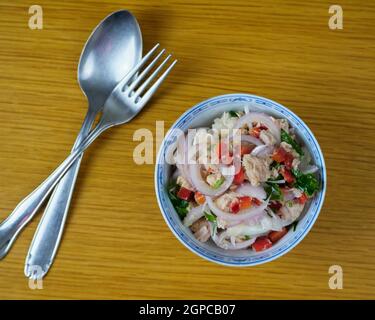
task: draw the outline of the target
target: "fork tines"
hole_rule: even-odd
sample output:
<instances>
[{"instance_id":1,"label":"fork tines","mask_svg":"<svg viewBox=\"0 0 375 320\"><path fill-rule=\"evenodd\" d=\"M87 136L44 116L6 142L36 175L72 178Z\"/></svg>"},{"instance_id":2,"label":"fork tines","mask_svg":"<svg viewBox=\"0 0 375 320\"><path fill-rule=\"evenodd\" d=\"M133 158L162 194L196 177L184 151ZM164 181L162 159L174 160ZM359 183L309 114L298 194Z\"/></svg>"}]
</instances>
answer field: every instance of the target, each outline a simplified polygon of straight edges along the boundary
<instances>
[{"instance_id":1,"label":"fork tines","mask_svg":"<svg viewBox=\"0 0 375 320\"><path fill-rule=\"evenodd\" d=\"M161 58L165 51L163 48L146 67L142 71L137 77L133 80L134 75L141 71L142 68L146 63L156 52L160 44L156 44L142 59L127 75L120 83L123 87L123 92L131 99L136 103L141 101L147 102L151 97L169 73L174 66L178 60L175 60L165 69L167 62L171 59L171 54L167 55L163 61L156 67L157 62ZM151 83L164 67L165 70L149 88L145 92L145 90ZM154 67L153 73L147 77L143 83L140 81L147 76Z\"/></svg>"}]
</instances>

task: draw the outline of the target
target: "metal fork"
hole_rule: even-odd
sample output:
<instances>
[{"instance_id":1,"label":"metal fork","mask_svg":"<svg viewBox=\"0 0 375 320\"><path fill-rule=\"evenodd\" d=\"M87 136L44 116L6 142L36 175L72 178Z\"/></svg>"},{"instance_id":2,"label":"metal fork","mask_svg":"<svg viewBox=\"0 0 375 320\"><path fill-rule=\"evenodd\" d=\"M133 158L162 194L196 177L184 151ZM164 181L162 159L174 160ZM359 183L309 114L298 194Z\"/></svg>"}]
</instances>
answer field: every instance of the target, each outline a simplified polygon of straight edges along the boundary
<instances>
[{"instance_id":1,"label":"metal fork","mask_svg":"<svg viewBox=\"0 0 375 320\"><path fill-rule=\"evenodd\" d=\"M69 168L84 150L102 133L111 127L128 122L136 116L150 99L164 80L176 63L177 59L172 62L154 83L152 82L160 73L172 55L167 56L145 80L142 84L141 82L157 63L165 50L161 51L138 76L135 80L133 77L136 73L140 72L145 64L154 54L159 46L158 43L118 84L113 90L104 105L101 117L98 124L80 144L60 165L47 179L28 196L23 200L19 204L9 216L0 225L0 258L5 254L21 230L32 218L58 182ZM30 276L29 271L30 266L26 266L25 273Z\"/></svg>"}]
</instances>

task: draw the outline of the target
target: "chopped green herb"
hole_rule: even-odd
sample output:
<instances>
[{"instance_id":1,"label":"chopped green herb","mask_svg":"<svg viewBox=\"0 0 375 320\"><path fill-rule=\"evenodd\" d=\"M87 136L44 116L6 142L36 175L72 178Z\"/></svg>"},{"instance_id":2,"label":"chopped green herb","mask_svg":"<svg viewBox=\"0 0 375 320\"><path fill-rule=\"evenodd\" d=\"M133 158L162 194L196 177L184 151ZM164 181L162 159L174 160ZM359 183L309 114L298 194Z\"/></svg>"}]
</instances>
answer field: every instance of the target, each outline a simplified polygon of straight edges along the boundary
<instances>
[{"instance_id":1,"label":"chopped green herb","mask_svg":"<svg viewBox=\"0 0 375 320\"><path fill-rule=\"evenodd\" d=\"M296 226L297 228L298 221L294 221L292 225L293 231L294 233L296 230Z\"/></svg>"},{"instance_id":2,"label":"chopped green herb","mask_svg":"<svg viewBox=\"0 0 375 320\"><path fill-rule=\"evenodd\" d=\"M177 184L171 184L168 188L168 194L173 206L180 217L182 219L184 218L189 211L189 202L185 200L181 199L177 197L177 194L179 187Z\"/></svg>"},{"instance_id":3,"label":"chopped green herb","mask_svg":"<svg viewBox=\"0 0 375 320\"><path fill-rule=\"evenodd\" d=\"M211 213L205 211L204 214L207 220L211 222L216 222L217 220L215 219L217 219L215 215Z\"/></svg>"},{"instance_id":4,"label":"chopped green herb","mask_svg":"<svg viewBox=\"0 0 375 320\"><path fill-rule=\"evenodd\" d=\"M290 199L290 201L287 201L288 208L289 207L293 207L293 203Z\"/></svg>"},{"instance_id":5,"label":"chopped green herb","mask_svg":"<svg viewBox=\"0 0 375 320\"><path fill-rule=\"evenodd\" d=\"M296 152L301 156L305 155L302 149L298 143L288 134L285 130L281 129L281 141L285 142L291 145Z\"/></svg>"},{"instance_id":6,"label":"chopped green herb","mask_svg":"<svg viewBox=\"0 0 375 320\"><path fill-rule=\"evenodd\" d=\"M292 169L292 173L296 178L295 186L306 193L307 196L312 196L319 188L319 183L315 176L312 173L306 174L301 173L300 171L296 169Z\"/></svg>"},{"instance_id":7,"label":"chopped green herb","mask_svg":"<svg viewBox=\"0 0 375 320\"><path fill-rule=\"evenodd\" d=\"M281 167L281 163L279 163L275 161L274 161L270 164L270 168L273 169L273 168L278 169Z\"/></svg>"},{"instance_id":8,"label":"chopped green herb","mask_svg":"<svg viewBox=\"0 0 375 320\"><path fill-rule=\"evenodd\" d=\"M279 185L271 182L266 182L265 190L267 195L267 198L270 198L270 200L281 200L283 199L283 195Z\"/></svg>"},{"instance_id":9,"label":"chopped green herb","mask_svg":"<svg viewBox=\"0 0 375 320\"><path fill-rule=\"evenodd\" d=\"M244 238L244 240L250 240L251 238L251 236L247 235L245 235Z\"/></svg>"},{"instance_id":10,"label":"chopped green herb","mask_svg":"<svg viewBox=\"0 0 375 320\"><path fill-rule=\"evenodd\" d=\"M271 183L275 183L273 182L276 181L284 180L284 177L280 174L275 178L270 178L266 181L268 182Z\"/></svg>"},{"instance_id":11,"label":"chopped green herb","mask_svg":"<svg viewBox=\"0 0 375 320\"><path fill-rule=\"evenodd\" d=\"M223 176L215 182L212 187L215 189L217 189L224 183L225 179Z\"/></svg>"},{"instance_id":12,"label":"chopped green herb","mask_svg":"<svg viewBox=\"0 0 375 320\"><path fill-rule=\"evenodd\" d=\"M230 112L229 110L229 115L232 117L239 117L238 113L235 111L231 110Z\"/></svg>"},{"instance_id":13,"label":"chopped green herb","mask_svg":"<svg viewBox=\"0 0 375 320\"><path fill-rule=\"evenodd\" d=\"M213 228L212 233L215 234L217 229L217 217L213 214L209 212L205 211L204 214L207 221L211 222L212 230Z\"/></svg>"},{"instance_id":14,"label":"chopped green herb","mask_svg":"<svg viewBox=\"0 0 375 320\"><path fill-rule=\"evenodd\" d=\"M181 218L182 219L188 214L189 210L188 208L184 208L176 206L175 208L177 212Z\"/></svg>"}]
</instances>

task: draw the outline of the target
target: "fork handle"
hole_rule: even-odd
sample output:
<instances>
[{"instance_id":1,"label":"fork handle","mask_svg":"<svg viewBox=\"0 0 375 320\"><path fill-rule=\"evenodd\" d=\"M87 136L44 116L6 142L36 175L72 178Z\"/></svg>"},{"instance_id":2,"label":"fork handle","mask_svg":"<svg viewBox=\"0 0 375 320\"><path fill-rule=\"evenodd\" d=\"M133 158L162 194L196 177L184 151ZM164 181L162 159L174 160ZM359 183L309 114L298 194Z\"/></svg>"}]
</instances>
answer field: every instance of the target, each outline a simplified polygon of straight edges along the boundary
<instances>
[{"instance_id":1,"label":"fork handle","mask_svg":"<svg viewBox=\"0 0 375 320\"><path fill-rule=\"evenodd\" d=\"M50 176L29 195L25 199L21 201L11 214L0 224L0 259L5 256L19 233L32 218L50 193L59 181L74 162L89 145L104 131L113 125L105 120L100 122L95 128L84 140L60 165Z\"/></svg>"},{"instance_id":2,"label":"fork handle","mask_svg":"<svg viewBox=\"0 0 375 320\"><path fill-rule=\"evenodd\" d=\"M42 278L48 271L53 262L55 256L57 252L64 229L65 223L74 189L80 166L83 155L82 153L75 161L55 188L50 198L43 215L39 223L30 246L26 259L25 266L25 275L29 278L34 271L38 270L38 277ZM74 151L89 133L95 119L96 113L90 111L90 107L80 131L75 142L72 152Z\"/></svg>"}]
</instances>

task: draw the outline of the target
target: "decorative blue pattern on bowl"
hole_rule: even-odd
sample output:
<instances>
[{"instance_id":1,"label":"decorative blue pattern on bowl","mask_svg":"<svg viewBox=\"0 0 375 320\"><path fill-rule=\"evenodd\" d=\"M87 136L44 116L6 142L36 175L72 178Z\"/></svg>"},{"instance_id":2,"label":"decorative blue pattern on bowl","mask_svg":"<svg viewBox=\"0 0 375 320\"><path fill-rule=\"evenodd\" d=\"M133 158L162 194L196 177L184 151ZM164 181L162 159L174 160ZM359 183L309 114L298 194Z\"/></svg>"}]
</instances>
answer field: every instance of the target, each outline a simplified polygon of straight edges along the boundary
<instances>
[{"instance_id":1,"label":"decorative blue pattern on bowl","mask_svg":"<svg viewBox=\"0 0 375 320\"><path fill-rule=\"evenodd\" d=\"M305 123L297 116L285 107L271 100L254 95L244 94L229 94L209 99L198 104L183 114L174 124L166 135L159 152L157 159L155 171L155 186L158 203L164 218L169 227L178 239L189 249L200 256L210 261L230 266L251 266L271 261L285 254L298 244L306 235L312 227L322 207L326 188L326 170L323 155L316 139ZM242 110L244 105L248 105L251 110L263 111L263 112L288 119L289 123L296 129L298 137L303 140L311 155L314 163L319 167L319 173L321 184L321 189L310 202L308 208L304 211L303 216L300 220L295 231L291 231L275 245L271 248L262 252L255 252L251 250L229 251L224 250L211 243L202 243L195 239L190 230L183 226L168 197L166 190L169 181L170 171L170 166L164 162L165 153L168 146L175 140L177 133L171 130L177 128L184 131L197 126L191 125L199 119L207 119L207 124L212 123L213 119L223 112L235 109Z\"/></svg>"}]
</instances>

